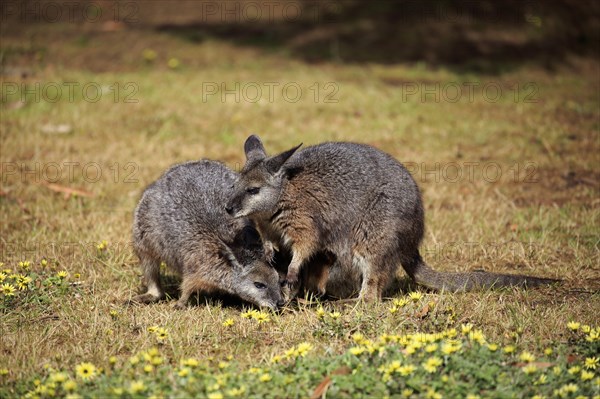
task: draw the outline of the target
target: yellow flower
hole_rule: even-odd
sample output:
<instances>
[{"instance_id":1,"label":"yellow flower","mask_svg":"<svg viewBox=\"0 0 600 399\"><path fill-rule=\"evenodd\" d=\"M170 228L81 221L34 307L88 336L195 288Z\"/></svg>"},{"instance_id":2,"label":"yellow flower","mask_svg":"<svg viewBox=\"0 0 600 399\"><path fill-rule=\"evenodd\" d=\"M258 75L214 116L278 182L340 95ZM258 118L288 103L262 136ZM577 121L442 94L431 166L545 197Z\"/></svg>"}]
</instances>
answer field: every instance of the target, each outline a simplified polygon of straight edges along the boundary
<instances>
[{"instance_id":1,"label":"yellow flower","mask_svg":"<svg viewBox=\"0 0 600 399\"><path fill-rule=\"evenodd\" d=\"M263 370L261 368L253 367L248 370L248 372L251 374L258 374L263 372Z\"/></svg>"},{"instance_id":2,"label":"yellow flower","mask_svg":"<svg viewBox=\"0 0 600 399\"><path fill-rule=\"evenodd\" d=\"M469 331L469 339L482 345L485 343L485 337L482 331L480 330Z\"/></svg>"},{"instance_id":3,"label":"yellow flower","mask_svg":"<svg viewBox=\"0 0 600 399\"><path fill-rule=\"evenodd\" d=\"M498 347L498 345L496 344L488 344L487 346L490 351L493 352L497 351Z\"/></svg>"},{"instance_id":4,"label":"yellow flower","mask_svg":"<svg viewBox=\"0 0 600 399\"><path fill-rule=\"evenodd\" d=\"M410 292L408 295L410 299L414 301L415 302L419 301L423 296L424 295L420 292Z\"/></svg>"},{"instance_id":5,"label":"yellow flower","mask_svg":"<svg viewBox=\"0 0 600 399\"><path fill-rule=\"evenodd\" d=\"M150 373L154 370L154 366L150 364L146 364L148 365L145 365L143 369L145 373Z\"/></svg>"},{"instance_id":6,"label":"yellow flower","mask_svg":"<svg viewBox=\"0 0 600 399\"><path fill-rule=\"evenodd\" d=\"M341 313L337 311L335 311L330 313L329 312L329 316L334 320L336 320L340 318L341 317Z\"/></svg>"},{"instance_id":7,"label":"yellow flower","mask_svg":"<svg viewBox=\"0 0 600 399\"><path fill-rule=\"evenodd\" d=\"M224 397L222 393L217 391L216 392L212 392L208 394L207 398L210 399L223 399Z\"/></svg>"},{"instance_id":8,"label":"yellow flower","mask_svg":"<svg viewBox=\"0 0 600 399\"><path fill-rule=\"evenodd\" d=\"M398 307L394 305L395 306L393 306L389 308L389 312L392 314L396 313L399 309Z\"/></svg>"},{"instance_id":9,"label":"yellow flower","mask_svg":"<svg viewBox=\"0 0 600 399\"><path fill-rule=\"evenodd\" d=\"M467 335L472 331L473 325L470 323L466 323L468 324L462 324L461 327L461 331L463 335Z\"/></svg>"},{"instance_id":10,"label":"yellow flower","mask_svg":"<svg viewBox=\"0 0 600 399\"><path fill-rule=\"evenodd\" d=\"M177 69L180 65L180 61L176 58L170 58L168 62L168 67L172 69ZM215 399L217 398L213 398L211 399Z\"/></svg>"},{"instance_id":11,"label":"yellow flower","mask_svg":"<svg viewBox=\"0 0 600 399\"><path fill-rule=\"evenodd\" d=\"M581 367L577 366L574 366L568 369L568 373L572 375L578 374L581 370Z\"/></svg>"},{"instance_id":12,"label":"yellow flower","mask_svg":"<svg viewBox=\"0 0 600 399\"><path fill-rule=\"evenodd\" d=\"M553 349L551 348L547 348L544 350L544 354L547 356L549 356L553 354Z\"/></svg>"},{"instance_id":13,"label":"yellow flower","mask_svg":"<svg viewBox=\"0 0 600 399\"><path fill-rule=\"evenodd\" d=\"M190 369L186 367L184 367L178 371L178 375L181 377L187 377L190 373Z\"/></svg>"},{"instance_id":14,"label":"yellow flower","mask_svg":"<svg viewBox=\"0 0 600 399\"><path fill-rule=\"evenodd\" d=\"M431 373L435 372L440 365L442 365L442 361L440 358L436 357L430 357L427 361L422 364L423 368L429 373Z\"/></svg>"},{"instance_id":15,"label":"yellow flower","mask_svg":"<svg viewBox=\"0 0 600 399\"><path fill-rule=\"evenodd\" d=\"M67 380L68 376L66 373L62 372L56 372L58 373L51 374L49 378L50 381L57 383L62 383Z\"/></svg>"},{"instance_id":16,"label":"yellow flower","mask_svg":"<svg viewBox=\"0 0 600 399\"><path fill-rule=\"evenodd\" d=\"M270 319L267 313L262 312L258 312L251 317L258 322L258 324L266 323L270 321Z\"/></svg>"},{"instance_id":17,"label":"yellow flower","mask_svg":"<svg viewBox=\"0 0 600 399\"><path fill-rule=\"evenodd\" d=\"M478 395L472 394L468 394L466 397L466 399L480 399L480 396Z\"/></svg>"},{"instance_id":18,"label":"yellow flower","mask_svg":"<svg viewBox=\"0 0 600 399\"><path fill-rule=\"evenodd\" d=\"M99 251L103 251L107 249L108 243L106 240L104 240L102 241L96 245L97 250Z\"/></svg>"},{"instance_id":19,"label":"yellow flower","mask_svg":"<svg viewBox=\"0 0 600 399\"><path fill-rule=\"evenodd\" d=\"M525 366L522 369L523 372L528 375L535 373L537 370L537 366L533 364L529 364Z\"/></svg>"},{"instance_id":20,"label":"yellow flower","mask_svg":"<svg viewBox=\"0 0 600 399\"><path fill-rule=\"evenodd\" d=\"M241 317L243 318L250 319L254 317L254 315L258 313L258 311L254 309L251 309L241 313Z\"/></svg>"},{"instance_id":21,"label":"yellow flower","mask_svg":"<svg viewBox=\"0 0 600 399\"><path fill-rule=\"evenodd\" d=\"M198 367L199 363L199 362L197 359L193 358L189 358L182 361L182 364L187 367L194 368Z\"/></svg>"},{"instance_id":22,"label":"yellow flower","mask_svg":"<svg viewBox=\"0 0 600 399\"><path fill-rule=\"evenodd\" d=\"M6 279L7 275L5 273L1 272L0 273L0 283L1 283Z\"/></svg>"},{"instance_id":23,"label":"yellow flower","mask_svg":"<svg viewBox=\"0 0 600 399\"><path fill-rule=\"evenodd\" d=\"M283 358L282 356L278 355L274 355L272 359L271 360L272 363L279 363Z\"/></svg>"},{"instance_id":24,"label":"yellow flower","mask_svg":"<svg viewBox=\"0 0 600 399\"><path fill-rule=\"evenodd\" d=\"M46 267L48 263L46 259L42 259L40 263L42 267Z\"/></svg>"},{"instance_id":25,"label":"yellow flower","mask_svg":"<svg viewBox=\"0 0 600 399\"><path fill-rule=\"evenodd\" d=\"M168 336L168 333L166 329L162 327L161 327L156 330L155 335L156 339L160 342L164 341Z\"/></svg>"},{"instance_id":26,"label":"yellow flower","mask_svg":"<svg viewBox=\"0 0 600 399\"><path fill-rule=\"evenodd\" d=\"M238 388L230 389L226 392L228 397L237 397L242 395L245 393L245 389L244 387L240 387Z\"/></svg>"},{"instance_id":27,"label":"yellow flower","mask_svg":"<svg viewBox=\"0 0 600 399\"><path fill-rule=\"evenodd\" d=\"M259 378L259 381L262 382L267 382L271 381L272 377L267 373L264 373L266 374L262 374Z\"/></svg>"},{"instance_id":28,"label":"yellow flower","mask_svg":"<svg viewBox=\"0 0 600 399\"><path fill-rule=\"evenodd\" d=\"M313 346L309 343L305 342L298 344L296 351L297 355L303 357L311 350L312 350Z\"/></svg>"},{"instance_id":29,"label":"yellow flower","mask_svg":"<svg viewBox=\"0 0 600 399\"><path fill-rule=\"evenodd\" d=\"M393 302L394 307L401 308L407 305L409 301L408 300L407 298L396 298L398 299L394 299Z\"/></svg>"},{"instance_id":30,"label":"yellow flower","mask_svg":"<svg viewBox=\"0 0 600 399\"><path fill-rule=\"evenodd\" d=\"M352 355L358 356L365 352L366 349L363 347L359 347L355 346L350 348L349 351Z\"/></svg>"},{"instance_id":31,"label":"yellow flower","mask_svg":"<svg viewBox=\"0 0 600 399\"><path fill-rule=\"evenodd\" d=\"M582 333L583 332L587 334L591 331L591 327L588 325L585 325L581 326Z\"/></svg>"},{"instance_id":32,"label":"yellow flower","mask_svg":"<svg viewBox=\"0 0 600 399\"><path fill-rule=\"evenodd\" d=\"M66 271L62 270L64 271L60 271L57 273L57 277L61 278L62 279L66 278L68 275L67 271Z\"/></svg>"},{"instance_id":33,"label":"yellow flower","mask_svg":"<svg viewBox=\"0 0 600 399\"><path fill-rule=\"evenodd\" d=\"M591 369L595 370L597 367L600 361L598 357L593 357L589 358L586 358L585 360L584 367L587 369Z\"/></svg>"},{"instance_id":34,"label":"yellow flower","mask_svg":"<svg viewBox=\"0 0 600 399\"><path fill-rule=\"evenodd\" d=\"M442 395L440 393L434 392L436 391L432 388L426 392L426 393L425 397L428 399L442 399Z\"/></svg>"},{"instance_id":35,"label":"yellow flower","mask_svg":"<svg viewBox=\"0 0 600 399\"><path fill-rule=\"evenodd\" d=\"M148 327L148 332L151 333L155 333L158 329L158 327L156 326L150 326L152 327Z\"/></svg>"},{"instance_id":36,"label":"yellow flower","mask_svg":"<svg viewBox=\"0 0 600 399\"><path fill-rule=\"evenodd\" d=\"M438 345L434 343L430 344L425 347L425 351L428 353L431 353L436 351L438 347Z\"/></svg>"},{"instance_id":37,"label":"yellow flower","mask_svg":"<svg viewBox=\"0 0 600 399\"><path fill-rule=\"evenodd\" d=\"M0 291L7 297L14 296L14 292L16 291L15 287L11 284L10 284L7 283L2 285Z\"/></svg>"},{"instance_id":38,"label":"yellow flower","mask_svg":"<svg viewBox=\"0 0 600 399\"><path fill-rule=\"evenodd\" d=\"M594 377L594 373L587 371L585 371L585 370L581 372L581 380L584 381L592 380Z\"/></svg>"},{"instance_id":39,"label":"yellow flower","mask_svg":"<svg viewBox=\"0 0 600 399\"><path fill-rule=\"evenodd\" d=\"M157 54L154 50L150 49L144 49L142 53L143 57L145 60L150 62L156 59L157 55Z\"/></svg>"},{"instance_id":40,"label":"yellow flower","mask_svg":"<svg viewBox=\"0 0 600 399\"><path fill-rule=\"evenodd\" d=\"M552 370L554 375L558 375L557 376L561 374L562 372L562 370L560 366L554 366Z\"/></svg>"},{"instance_id":41,"label":"yellow flower","mask_svg":"<svg viewBox=\"0 0 600 399\"><path fill-rule=\"evenodd\" d=\"M151 363L152 365L157 366L163 363L163 359L159 356L155 356L151 358Z\"/></svg>"},{"instance_id":42,"label":"yellow flower","mask_svg":"<svg viewBox=\"0 0 600 399\"><path fill-rule=\"evenodd\" d=\"M76 390L77 386L76 382L72 380L66 380L62 385L64 390L68 392L71 392Z\"/></svg>"},{"instance_id":43,"label":"yellow flower","mask_svg":"<svg viewBox=\"0 0 600 399\"><path fill-rule=\"evenodd\" d=\"M520 354L519 359L524 362L529 363L533 362L535 360L535 356L530 353L526 351L525 351Z\"/></svg>"},{"instance_id":44,"label":"yellow flower","mask_svg":"<svg viewBox=\"0 0 600 399\"><path fill-rule=\"evenodd\" d=\"M507 354L514 353L515 349L515 347L511 345L507 345L504 349L503 351Z\"/></svg>"},{"instance_id":45,"label":"yellow flower","mask_svg":"<svg viewBox=\"0 0 600 399\"><path fill-rule=\"evenodd\" d=\"M140 362L140 360L138 356L134 356L129 359L130 364L135 366L136 365Z\"/></svg>"},{"instance_id":46,"label":"yellow flower","mask_svg":"<svg viewBox=\"0 0 600 399\"><path fill-rule=\"evenodd\" d=\"M402 376L407 376L413 373L416 369L417 368L413 365L412 366L411 364L402 366L398 369L398 373Z\"/></svg>"},{"instance_id":47,"label":"yellow flower","mask_svg":"<svg viewBox=\"0 0 600 399\"><path fill-rule=\"evenodd\" d=\"M129 391L133 394L138 394L144 392L146 389L146 387L143 381L132 381L130 384Z\"/></svg>"},{"instance_id":48,"label":"yellow flower","mask_svg":"<svg viewBox=\"0 0 600 399\"><path fill-rule=\"evenodd\" d=\"M220 370L224 369L229 366L229 363L227 362L221 361L218 363L218 367Z\"/></svg>"},{"instance_id":49,"label":"yellow flower","mask_svg":"<svg viewBox=\"0 0 600 399\"><path fill-rule=\"evenodd\" d=\"M225 327L229 327L234 325L234 320L231 318L227 319L221 324Z\"/></svg>"},{"instance_id":50,"label":"yellow flower","mask_svg":"<svg viewBox=\"0 0 600 399\"><path fill-rule=\"evenodd\" d=\"M402 397L409 398L413 396L414 391L408 387L401 392Z\"/></svg>"},{"instance_id":51,"label":"yellow flower","mask_svg":"<svg viewBox=\"0 0 600 399\"><path fill-rule=\"evenodd\" d=\"M541 374L536 382L534 382L534 385L541 385L546 384L547 380L547 376L544 374Z\"/></svg>"},{"instance_id":52,"label":"yellow flower","mask_svg":"<svg viewBox=\"0 0 600 399\"><path fill-rule=\"evenodd\" d=\"M6 368L0 368L0 376L4 376L9 374L9 370Z\"/></svg>"},{"instance_id":53,"label":"yellow flower","mask_svg":"<svg viewBox=\"0 0 600 399\"><path fill-rule=\"evenodd\" d=\"M575 331L579 329L580 327L580 323L578 322L571 321L567 323L567 326L570 330Z\"/></svg>"},{"instance_id":54,"label":"yellow flower","mask_svg":"<svg viewBox=\"0 0 600 399\"><path fill-rule=\"evenodd\" d=\"M84 380L88 380L92 379L96 376L96 372L97 372L96 368L93 364L86 362L85 362L76 366L76 372L79 377Z\"/></svg>"},{"instance_id":55,"label":"yellow flower","mask_svg":"<svg viewBox=\"0 0 600 399\"><path fill-rule=\"evenodd\" d=\"M113 309L109 311L109 315L113 318L116 318L118 315L118 311Z\"/></svg>"},{"instance_id":56,"label":"yellow flower","mask_svg":"<svg viewBox=\"0 0 600 399\"><path fill-rule=\"evenodd\" d=\"M28 271L30 269L31 263L30 261L21 261L19 262L18 263L18 267L22 268L23 270Z\"/></svg>"},{"instance_id":57,"label":"yellow flower","mask_svg":"<svg viewBox=\"0 0 600 399\"><path fill-rule=\"evenodd\" d=\"M315 312L318 319L323 319L326 313L323 307L321 306L319 306Z\"/></svg>"}]
</instances>

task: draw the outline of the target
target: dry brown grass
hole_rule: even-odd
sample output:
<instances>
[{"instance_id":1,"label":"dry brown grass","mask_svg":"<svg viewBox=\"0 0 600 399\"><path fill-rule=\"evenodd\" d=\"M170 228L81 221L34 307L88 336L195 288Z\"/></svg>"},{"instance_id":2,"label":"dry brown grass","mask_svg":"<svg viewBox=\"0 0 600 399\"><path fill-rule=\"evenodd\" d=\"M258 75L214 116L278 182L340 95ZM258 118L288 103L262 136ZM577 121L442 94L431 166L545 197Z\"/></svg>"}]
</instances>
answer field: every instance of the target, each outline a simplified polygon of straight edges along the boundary
<instances>
[{"instance_id":1,"label":"dry brown grass","mask_svg":"<svg viewBox=\"0 0 600 399\"><path fill-rule=\"evenodd\" d=\"M3 174L0 200L2 261L13 270L19 260L30 259L38 268L42 257L58 262L52 268L80 274L81 288L40 307L34 304L1 311L0 365L9 369L11 382L41 370L44 364L71 366L84 360L105 366L109 356L126 357L155 343L146 328L155 325L169 328L168 349L175 359L185 356L220 359L231 355L249 366L302 341L312 342L322 353L339 351L353 331L376 336L386 332L433 331L468 321L480 327L494 342L509 342L511 333L522 328L519 340L526 346L539 348L563 340L564 324L572 319L593 325L600 307L599 234L599 129L598 62L583 59L552 73L531 66L501 76L459 75L443 69L433 70L408 66L381 66L307 65L286 57L211 40L195 45L161 33L133 32L138 41L132 48L123 33L82 35L73 25L40 25L2 33L5 64L15 63L43 49L43 60L33 67L34 77L2 76L2 83L97 82L102 85L134 83L139 89L134 105L111 101L110 95L95 103L80 100L54 102L29 100L20 109L14 95L2 104L1 137ZM132 211L143 188L171 164L204 157L223 160L234 168L243 162L242 143L249 132L261 133L269 150L275 152L303 141L307 145L332 139L371 143L405 162L422 163L435 172L426 176L416 172L427 209L427 234L422 250L431 265L442 270L484 269L566 279L563 285L532 290L508 290L462 294L428 293L425 301L435 301L435 309L423 317L413 313L389 314L389 302L370 305L325 304L342 312L343 330L336 332L325 329L317 320L312 305L291 306L262 326L239 318L240 306L221 306L217 300L204 301L184 311L173 311L172 302L143 307L125 307L121 304L137 290L137 262L129 246ZM533 82L539 90L536 103L514 102L511 92L494 104L476 93L474 102L421 102L417 96L405 102L397 82L496 82L507 90L510 84ZM297 103L284 102L279 94L274 102L202 100L202 83L298 82L305 94ZM66 198L42 184L49 180L43 169L53 162L60 165L63 176L56 184L92 192L93 197ZM452 182L441 173L449 163L479 162L474 178ZM329 81L338 86L337 103L315 102L307 89L316 82L322 88ZM493 162L502 172L502 177L492 183L476 173ZM96 182L82 175L82 165L98 163L103 176ZM74 131L66 135L43 133L45 124L69 124ZM145 65L140 51L153 47L160 55L153 65ZM108 60L117 66L109 72L94 73L94 63ZM525 169L514 179L514 165L532 167L532 181L525 181ZM177 71L165 67L167 57L178 57L183 65ZM104 239L109 243L106 254L98 258L95 245ZM65 162L78 162L73 178L68 177ZM228 317L237 321L230 329L221 325ZM453 309L457 319L449 322L445 310Z\"/></svg>"}]
</instances>

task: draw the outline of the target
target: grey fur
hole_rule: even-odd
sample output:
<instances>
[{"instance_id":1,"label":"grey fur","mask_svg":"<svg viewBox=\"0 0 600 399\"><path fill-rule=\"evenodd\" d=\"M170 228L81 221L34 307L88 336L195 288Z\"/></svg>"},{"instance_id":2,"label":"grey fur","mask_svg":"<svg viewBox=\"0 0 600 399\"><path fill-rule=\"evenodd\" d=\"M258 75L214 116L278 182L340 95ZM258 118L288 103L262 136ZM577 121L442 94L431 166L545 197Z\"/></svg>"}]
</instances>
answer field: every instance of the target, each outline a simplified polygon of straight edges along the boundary
<instances>
[{"instance_id":1,"label":"grey fur","mask_svg":"<svg viewBox=\"0 0 600 399\"><path fill-rule=\"evenodd\" d=\"M147 187L135 211L133 227L133 247L140 260L147 287L147 292L134 298L135 302L151 303L162 299L164 295L160 280L160 261L182 276L181 294L177 307L185 307L192 292L200 291L205 293L220 292L232 294L257 305L275 309L283 304L277 271L267 262L260 238L251 221L246 218L235 219L226 213L223 205L230 196L238 175L222 164L214 161L203 160L174 166L155 182Z\"/></svg>"},{"instance_id":2,"label":"grey fur","mask_svg":"<svg viewBox=\"0 0 600 399\"><path fill-rule=\"evenodd\" d=\"M348 295L360 280L360 297L366 300L378 299L391 284L401 264L415 282L437 290L461 291L479 288L548 283L556 281L524 276L495 274L482 272L446 273L435 271L422 260L418 249L424 234L424 213L420 191L416 183L404 166L389 155L369 145L341 142L320 144L297 151L297 147L276 156L268 157L259 138L251 135L246 142L247 161L227 207L228 212L237 217L249 217L254 220L265 244L281 250L289 250L292 259L288 269L287 280L292 287L297 288L300 276L304 279L312 274L311 270L299 276L302 266L314 267L313 257L324 252L332 254L334 259L328 264L332 277L327 281L329 273L317 268L324 281L317 282L320 291L337 291Z\"/></svg>"}]
</instances>

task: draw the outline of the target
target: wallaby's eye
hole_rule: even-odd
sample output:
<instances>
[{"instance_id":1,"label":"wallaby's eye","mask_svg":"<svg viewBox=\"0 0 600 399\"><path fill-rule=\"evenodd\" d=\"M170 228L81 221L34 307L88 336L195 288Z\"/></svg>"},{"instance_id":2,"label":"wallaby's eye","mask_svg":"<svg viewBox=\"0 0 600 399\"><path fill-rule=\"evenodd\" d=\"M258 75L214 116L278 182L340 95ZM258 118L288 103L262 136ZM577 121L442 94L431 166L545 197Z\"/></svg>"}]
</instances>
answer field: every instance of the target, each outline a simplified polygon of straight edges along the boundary
<instances>
[{"instance_id":1,"label":"wallaby's eye","mask_svg":"<svg viewBox=\"0 0 600 399\"><path fill-rule=\"evenodd\" d=\"M246 189L246 192L251 195L255 195L259 193L260 189L260 187L251 187Z\"/></svg>"},{"instance_id":2,"label":"wallaby's eye","mask_svg":"<svg viewBox=\"0 0 600 399\"><path fill-rule=\"evenodd\" d=\"M258 282L254 282L255 287L258 289L265 289L267 286L265 284Z\"/></svg>"}]
</instances>

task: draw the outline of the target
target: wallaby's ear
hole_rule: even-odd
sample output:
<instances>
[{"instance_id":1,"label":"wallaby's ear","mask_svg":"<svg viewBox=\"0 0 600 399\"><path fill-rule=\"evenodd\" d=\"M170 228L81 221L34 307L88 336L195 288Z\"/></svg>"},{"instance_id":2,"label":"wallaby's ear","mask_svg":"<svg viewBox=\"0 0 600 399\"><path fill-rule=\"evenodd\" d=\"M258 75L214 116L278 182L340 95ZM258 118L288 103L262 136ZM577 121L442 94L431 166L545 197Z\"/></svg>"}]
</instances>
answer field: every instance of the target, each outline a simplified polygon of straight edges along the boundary
<instances>
[{"instance_id":1,"label":"wallaby's ear","mask_svg":"<svg viewBox=\"0 0 600 399\"><path fill-rule=\"evenodd\" d=\"M259 137L255 135L250 135L247 139L244 145L244 149L246 156L247 161L257 160L261 160L266 158L266 152L262 143Z\"/></svg>"},{"instance_id":2,"label":"wallaby's ear","mask_svg":"<svg viewBox=\"0 0 600 399\"><path fill-rule=\"evenodd\" d=\"M298 149L302 144L302 143L297 146L293 148L282 153L272 157L266 160L265 163L267 170L272 174L273 174L280 170L285 163Z\"/></svg>"}]
</instances>

